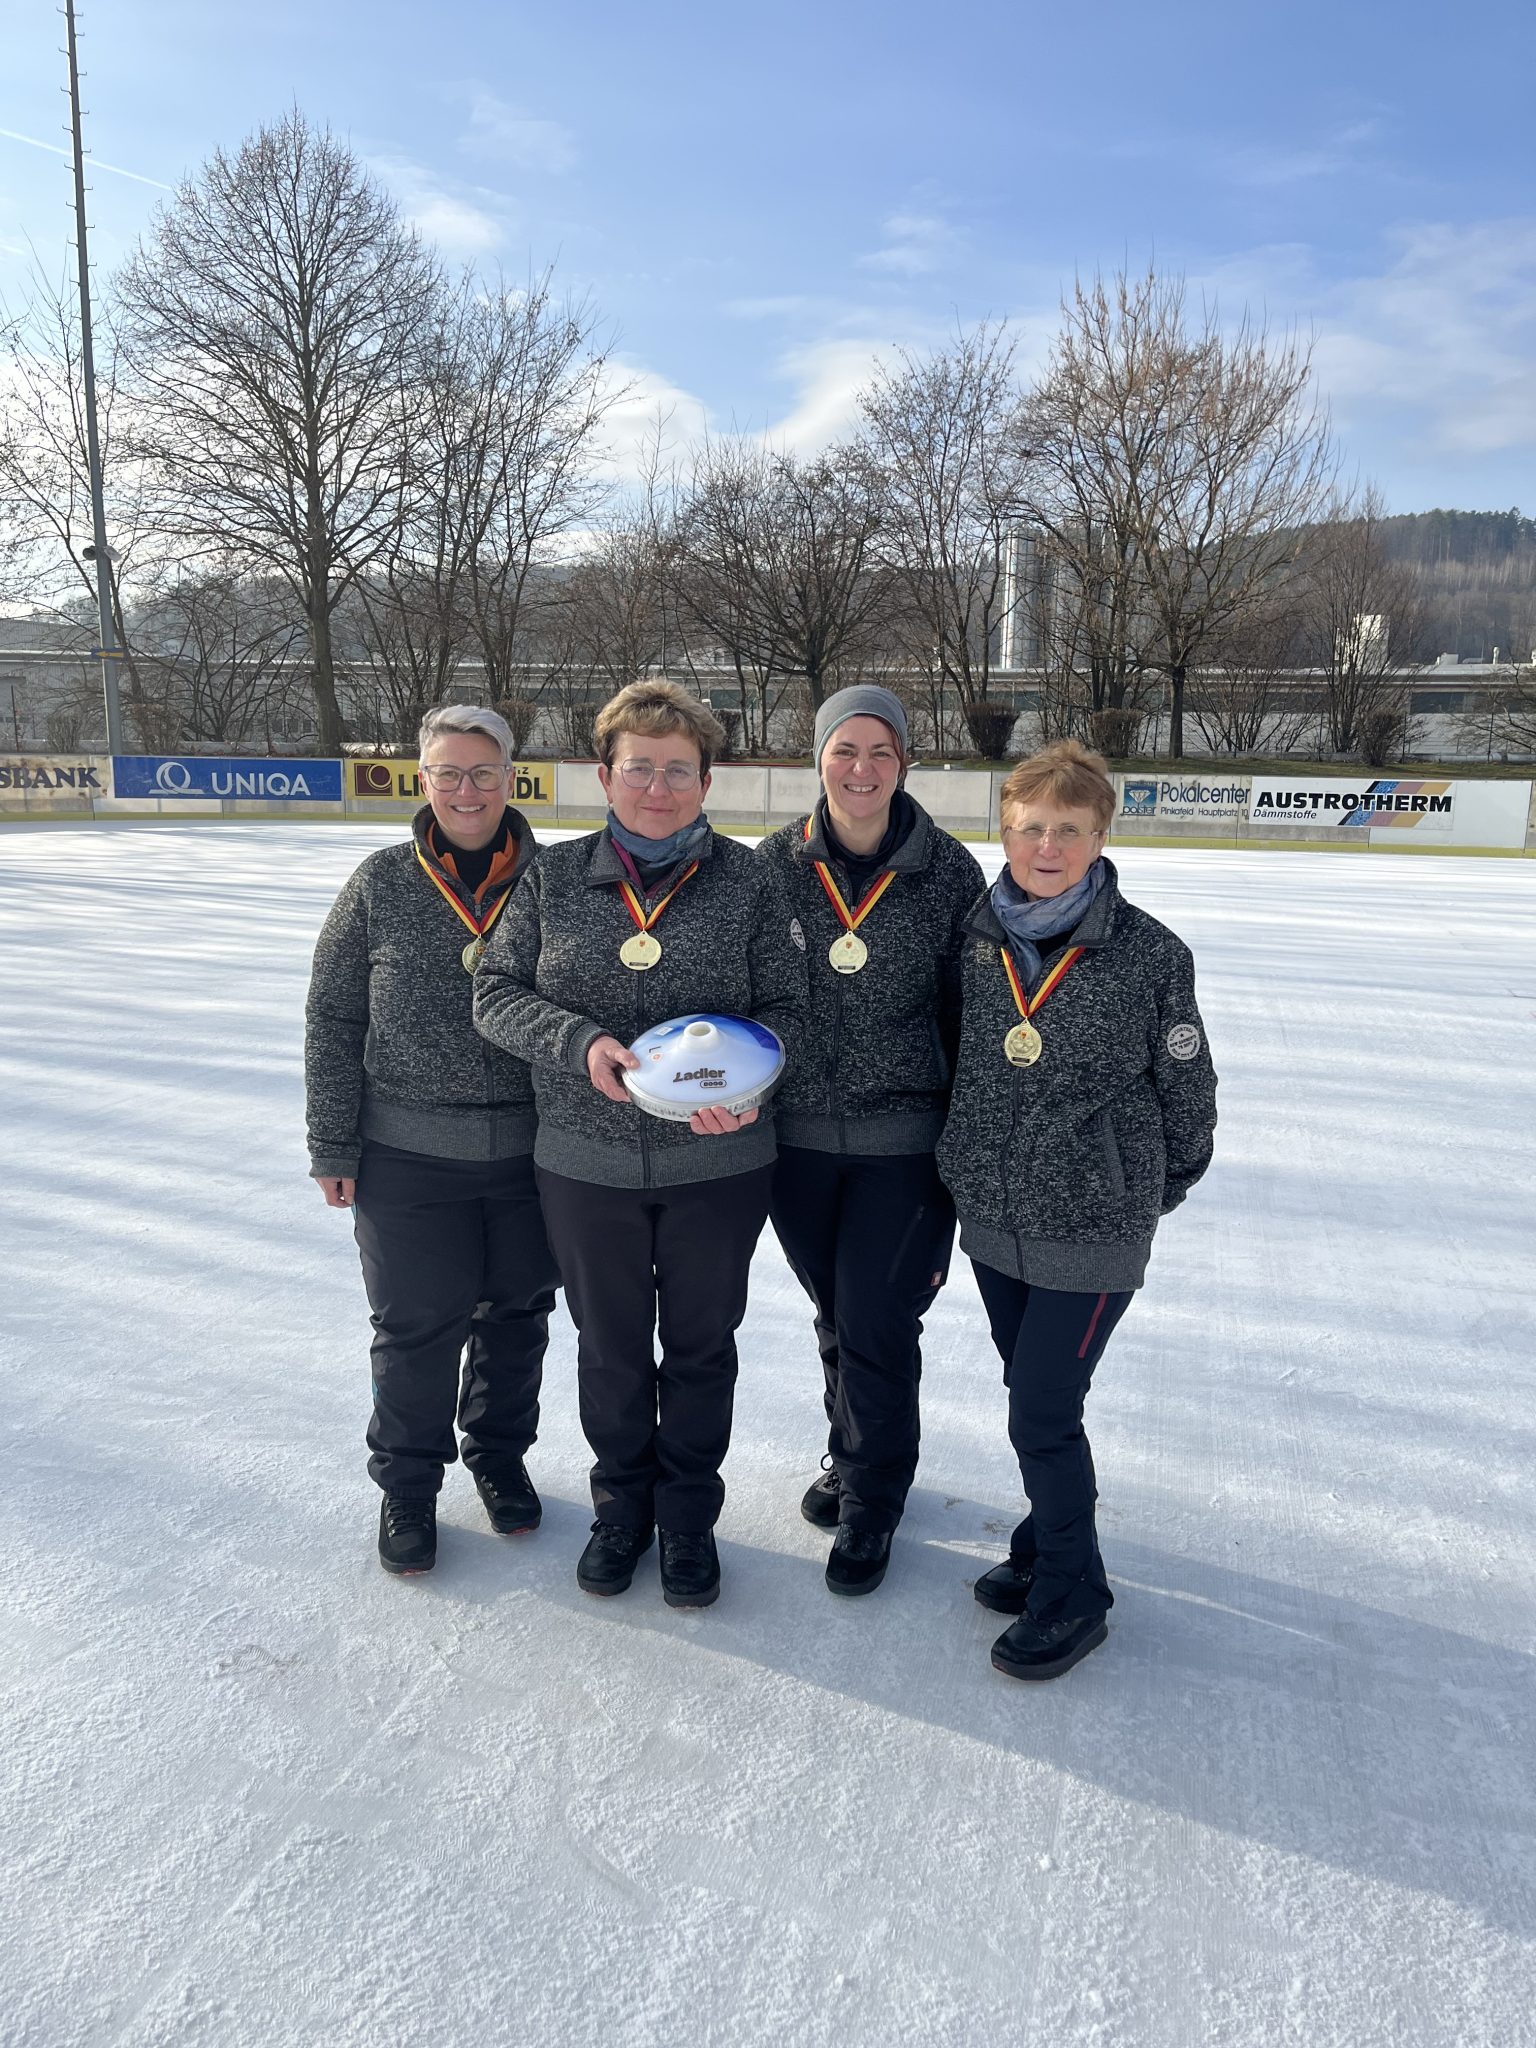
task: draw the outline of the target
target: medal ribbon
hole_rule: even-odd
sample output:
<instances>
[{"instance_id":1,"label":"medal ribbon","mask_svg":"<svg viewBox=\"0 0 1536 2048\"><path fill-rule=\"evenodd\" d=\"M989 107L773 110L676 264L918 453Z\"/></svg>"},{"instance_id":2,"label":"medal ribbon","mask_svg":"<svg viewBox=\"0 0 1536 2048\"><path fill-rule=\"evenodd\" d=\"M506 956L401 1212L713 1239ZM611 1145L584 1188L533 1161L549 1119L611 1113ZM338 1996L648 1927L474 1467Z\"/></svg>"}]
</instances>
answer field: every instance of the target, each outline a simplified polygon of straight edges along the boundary
<instances>
[{"instance_id":1,"label":"medal ribbon","mask_svg":"<svg viewBox=\"0 0 1536 2048\"><path fill-rule=\"evenodd\" d=\"M699 864L696 860L688 867L669 891L647 912L643 907L634 889L628 880L621 880L619 886L630 915L639 932L647 934L659 919L662 913L684 884L698 870Z\"/></svg>"},{"instance_id":2,"label":"medal ribbon","mask_svg":"<svg viewBox=\"0 0 1536 2048\"><path fill-rule=\"evenodd\" d=\"M485 937L506 907L512 893L511 886L504 890L495 903L482 918L466 907L445 881L431 865L417 846L416 857L423 870L456 915L476 938Z\"/></svg>"},{"instance_id":3,"label":"medal ribbon","mask_svg":"<svg viewBox=\"0 0 1536 2048\"><path fill-rule=\"evenodd\" d=\"M895 878L896 871L888 869L874 882L851 913L826 862L815 860L814 865L825 891L846 931L854 933L871 912ZM807 818L804 836L809 841L811 829L811 819Z\"/></svg>"},{"instance_id":4,"label":"medal ribbon","mask_svg":"<svg viewBox=\"0 0 1536 2048\"><path fill-rule=\"evenodd\" d=\"M1048 973L1032 999L1024 995L1009 949L1005 943L1000 949L1003 963L1013 997L1021 1018L1028 1022L1060 983L1070 968L1086 949L1081 946L1070 948Z\"/></svg>"}]
</instances>

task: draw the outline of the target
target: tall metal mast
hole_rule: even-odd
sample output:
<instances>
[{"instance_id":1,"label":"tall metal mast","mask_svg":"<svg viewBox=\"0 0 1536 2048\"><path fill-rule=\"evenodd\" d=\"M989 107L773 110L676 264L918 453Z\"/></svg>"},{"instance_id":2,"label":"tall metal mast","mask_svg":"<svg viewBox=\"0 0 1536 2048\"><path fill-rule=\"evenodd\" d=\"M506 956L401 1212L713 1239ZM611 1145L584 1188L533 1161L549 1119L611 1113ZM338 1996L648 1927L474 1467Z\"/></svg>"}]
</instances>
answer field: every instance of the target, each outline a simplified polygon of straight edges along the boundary
<instances>
[{"instance_id":1,"label":"tall metal mast","mask_svg":"<svg viewBox=\"0 0 1536 2048\"><path fill-rule=\"evenodd\" d=\"M64 0L71 109L82 352L83 395L93 524L93 554L98 593L99 627L108 747L113 755L124 752L111 586L111 555L107 544L102 473L97 420L89 278L83 150L74 0Z\"/></svg>"}]
</instances>

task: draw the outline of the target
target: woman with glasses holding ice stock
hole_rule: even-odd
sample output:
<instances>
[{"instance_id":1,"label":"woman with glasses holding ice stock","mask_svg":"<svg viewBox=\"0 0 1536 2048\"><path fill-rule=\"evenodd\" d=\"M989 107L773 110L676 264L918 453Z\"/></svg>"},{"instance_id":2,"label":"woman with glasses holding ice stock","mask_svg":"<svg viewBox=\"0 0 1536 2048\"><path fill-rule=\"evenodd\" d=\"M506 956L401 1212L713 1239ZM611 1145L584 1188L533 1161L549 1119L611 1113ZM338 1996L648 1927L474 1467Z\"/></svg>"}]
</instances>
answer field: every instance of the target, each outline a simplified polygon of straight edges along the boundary
<instances>
[{"instance_id":1,"label":"woman with glasses holding ice stock","mask_svg":"<svg viewBox=\"0 0 1536 2048\"><path fill-rule=\"evenodd\" d=\"M770 1214L784 1253L813 1304L828 1426L827 1469L801 1500L805 1519L836 1531L826 1568L827 1589L844 1597L870 1594L881 1584L918 1461L921 1321L947 1275L954 1231L954 1209L934 1165L934 1148L943 1126L959 1026L960 925L983 880L976 859L905 792L907 725L900 699L884 688L861 684L828 697L815 723L816 762L823 789L813 812L775 833L762 848L806 933L812 1024L805 1054L786 1079L778 1105L780 1149Z\"/></svg>"},{"instance_id":2,"label":"woman with glasses holding ice stock","mask_svg":"<svg viewBox=\"0 0 1536 2048\"><path fill-rule=\"evenodd\" d=\"M967 917L959 1064L937 1164L952 1192L1008 1388L1010 1432L1030 1509L1011 1537L1009 1557L974 1584L981 1605L1018 1617L992 1647L992 1665L1012 1677L1044 1680L1067 1670L1105 1639L1112 1598L1095 1532L1095 1472L1082 1418L1093 1370L1143 1278L1158 1220L1182 1201L1211 1161L1216 1082L1196 1001L1191 953L1171 931L1122 897L1114 867L1101 853L1116 799L1102 758L1066 740L1021 763L1004 782L1000 806L1006 869Z\"/></svg>"},{"instance_id":3,"label":"woman with glasses holding ice stock","mask_svg":"<svg viewBox=\"0 0 1536 2048\"><path fill-rule=\"evenodd\" d=\"M711 711L678 685L658 678L630 684L602 709L594 727L609 818L600 832L548 849L498 927L476 981L475 1020L490 1042L531 1063L540 1121L535 1156L546 1221L577 1333L581 1424L594 1454L591 1481L596 1520L576 1572L582 1589L606 1597L624 1592L658 1531L663 1598L672 1606L707 1606L718 1597L720 1568L712 1533L725 1497L719 1472L729 1444L736 1366L735 1332L745 1311L749 1262L766 1216L776 1146L770 1109L729 1110L729 1058L701 1033L706 1052L675 1063L677 1084L696 1087L703 1106L680 1122L638 1108L624 1076L647 1082L662 1064L645 1065L629 1047L654 1028L697 1013L758 1021L794 1056L805 1023L805 959L775 875L756 853L713 833L703 812L711 759L725 737Z\"/></svg>"},{"instance_id":4,"label":"woman with glasses holding ice stock","mask_svg":"<svg viewBox=\"0 0 1536 2048\"><path fill-rule=\"evenodd\" d=\"M311 1172L330 1207L351 1208L374 1325L369 1471L382 1490L379 1560L392 1573L424 1573L436 1563L436 1498L460 1428L464 1455L494 1529L507 1534L535 1529L542 1509L523 1460L535 1436L547 1322L557 1283L533 1176L534 1096L526 1063L488 1047L473 1028L472 981L488 937L536 856L533 833L510 803L512 733L498 713L462 704L429 711L420 730L420 779L427 797L407 840L369 855L343 888L317 943L306 1014L306 1081Z\"/></svg>"}]
</instances>

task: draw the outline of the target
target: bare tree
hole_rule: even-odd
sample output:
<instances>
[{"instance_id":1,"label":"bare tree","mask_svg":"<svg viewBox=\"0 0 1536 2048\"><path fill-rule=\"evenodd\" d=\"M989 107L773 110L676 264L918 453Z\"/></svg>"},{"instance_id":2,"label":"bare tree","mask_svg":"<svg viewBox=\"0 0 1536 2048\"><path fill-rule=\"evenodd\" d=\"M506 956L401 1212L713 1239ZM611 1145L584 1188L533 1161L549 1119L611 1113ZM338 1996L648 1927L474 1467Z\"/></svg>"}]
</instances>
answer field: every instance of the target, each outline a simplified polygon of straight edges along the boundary
<instances>
[{"instance_id":1,"label":"bare tree","mask_svg":"<svg viewBox=\"0 0 1536 2048\"><path fill-rule=\"evenodd\" d=\"M1301 623L1294 608L1294 591L1282 580L1267 605L1236 618L1207 650L1207 658L1197 677L1191 712L1204 744L1213 753L1243 756L1292 752L1317 728L1316 703L1309 697L1297 698L1294 671L1305 664Z\"/></svg>"},{"instance_id":2,"label":"bare tree","mask_svg":"<svg viewBox=\"0 0 1536 2048\"><path fill-rule=\"evenodd\" d=\"M245 750L260 742L269 753L278 735L287 741L310 709L294 675L295 661L302 661L304 632L293 616L286 587L274 579L264 586L217 573L202 575L166 570L132 617L149 712L139 733L149 752L167 751L184 744L218 743Z\"/></svg>"},{"instance_id":3,"label":"bare tree","mask_svg":"<svg viewBox=\"0 0 1536 2048\"><path fill-rule=\"evenodd\" d=\"M1143 696L1134 679L1157 671L1170 681L1171 753L1183 753L1185 688L1190 669L1249 612L1263 609L1272 580L1297 558L1306 526L1323 507L1333 474L1326 420L1313 397L1309 347L1293 335L1275 339L1246 322L1224 333L1214 307L1188 319L1183 282L1149 273L1078 287L1064 310L1064 327L1028 420L1034 446L1032 508L1073 588L1088 650L1094 709L1118 708Z\"/></svg>"},{"instance_id":4,"label":"bare tree","mask_svg":"<svg viewBox=\"0 0 1536 2048\"><path fill-rule=\"evenodd\" d=\"M957 702L978 747L992 752L998 720L989 698L1005 601L1004 538L1021 507L1027 443L1020 429L1021 395L1015 373L1015 345L1005 328L984 325L958 335L947 348L925 357L902 351L892 366L879 370L861 398L868 446L880 470L885 519L881 551L902 584L908 616L920 629L919 647Z\"/></svg>"},{"instance_id":5,"label":"bare tree","mask_svg":"<svg viewBox=\"0 0 1536 2048\"><path fill-rule=\"evenodd\" d=\"M809 460L742 441L706 443L698 452L678 521L674 556L679 597L691 621L724 650L750 691L743 694L744 715L753 699L763 706L775 678L802 679L814 708L864 660L887 597L887 580L873 550L882 519L879 475L863 449L846 447Z\"/></svg>"},{"instance_id":6,"label":"bare tree","mask_svg":"<svg viewBox=\"0 0 1536 2048\"><path fill-rule=\"evenodd\" d=\"M295 110L227 156L221 149L164 209L118 281L131 349L137 441L162 480L166 516L185 545L216 560L273 570L292 588L306 619L321 748L333 752L343 739L332 647L332 616L341 597L388 545L400 519L399 481L408 444L406 394L431 330L440 285L436 262L348 148Z\"/></svg>"},{"instance_id":7,"label":"bare tree","mask_svg":"<svg viewBox=\"0 0 1536 2048\"><path fill-rule=\"evenodd\" d=\"M1383 508L1379 496L1369 488L1356 502L1339 501L1309 535L1298 581L1304 653L1323 680L1325 732L1337 753L1359 753L1375 766L1403 748L1408 722L1411 681L1426 656L1427 611L1414 567L1390 560L1381 531Z\"/></svg>"},{"instance_id":8,"label":"bare tree","mask_svg":"<svg viewBox=\"0 0 1536 2048\"><path fill-rule=\"evenodd\" d=\"M83 640L95 644L97 600L78 297L67 283L56 283L34 267L27 304L0 321L10 353L10 377L0 388L0 593L60 618L81 617ZM99 439L111 538L110 592L129 714L145 715L144 684L124 616L124 586L154 539L142 467L122 450L120 352L109 306L96 334L96 386Z\"/></svg>"}]
</instances>

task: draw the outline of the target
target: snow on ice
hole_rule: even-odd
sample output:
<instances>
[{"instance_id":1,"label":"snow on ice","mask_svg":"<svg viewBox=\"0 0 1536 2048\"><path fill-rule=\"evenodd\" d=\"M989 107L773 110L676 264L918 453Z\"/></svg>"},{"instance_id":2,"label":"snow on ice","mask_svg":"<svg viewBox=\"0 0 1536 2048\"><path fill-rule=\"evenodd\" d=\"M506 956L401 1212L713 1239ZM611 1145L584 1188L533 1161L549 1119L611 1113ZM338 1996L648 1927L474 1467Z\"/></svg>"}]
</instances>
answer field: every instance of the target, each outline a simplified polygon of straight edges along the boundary
<instances>
[{"instance_id":1,"label":"snow on ice","mask_svg":"<svg viewBox=\"0 0 1536 2048\"><path fill-rule=\"evenodd\" d=\"M1222 1086L1216 1166L1161 1234L1147 1287L1112 1343L1091 1403L1106 1556L1119 1593L1108 1644L1060 1683L1025 1688L988 1668L996 1622L969 1595L1019 1510L996 1362L963 1260L928 1323L922 1469L885 1589L857 1604L824 1593L824 1540L796 1511L820 1450L819 1375L806 1308L770 1237L756 1261L722 1534L725 1593L707 1614L666 1611L649 1564L625 1599L599 1605L572 1582L589 1518L568 1323L556 1321L535 1474L548 1506L537 1537L493 1537L462 1469L449 1473L437 1573L401 1583L379 1571L363 1452L369 1326L348 1227L304 1178L299 1050L309 946L343 876L398 827L13 825L0 834L0 1084L4 1095L3 1878L3 2035L10 2048L393 2048L393 2043L838 2044L1513 2048L1536 2039L1536 1626L1532 1610L1536 1380L1536 865L1450 858L1125 850L1127 890L1191 941Z\"/></svg>"}]
</instances>

